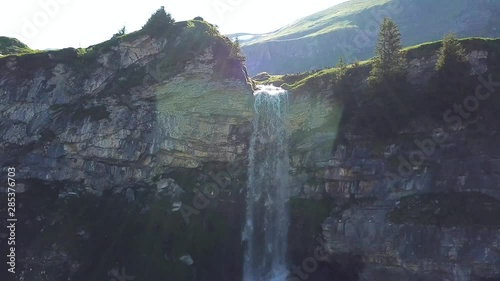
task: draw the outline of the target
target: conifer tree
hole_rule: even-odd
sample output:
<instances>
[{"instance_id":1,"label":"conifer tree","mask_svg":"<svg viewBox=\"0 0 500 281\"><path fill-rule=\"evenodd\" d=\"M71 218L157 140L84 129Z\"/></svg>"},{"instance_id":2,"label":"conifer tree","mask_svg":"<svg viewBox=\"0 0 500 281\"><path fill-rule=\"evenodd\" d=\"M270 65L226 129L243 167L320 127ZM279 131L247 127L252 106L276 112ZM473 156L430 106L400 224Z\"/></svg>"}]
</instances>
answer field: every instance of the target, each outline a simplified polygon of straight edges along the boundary
<instances>
[{"instance_id":1,"label":"conifer tree","mask_svg":"<svg viewBox=\"0 0 500 281\"><path fill-rule=\"evenodd\" d=\"M401 34L396 24L391 20L387 18L384 18L381 24L380 30L375 48L375 56L372 70L370 74L370 82L378 83L390 83L402 78L405 74L406 66L406 60L402 51Z\"/></svg>"},{"instance_id":2,"label":"conifer tree","mask_svg":"<svg viewBox=\"0 0 500 281\"><path fill-rule=\"evenodd\" d=\"M342 57L340 57L336 67L338 69L336 73L335 74L335 81L334 79L335 85L337 85L338 86L342 84L343 80L345 77L347 70L347 66Z\"/></svg>"},{"instance_id":3,"label":"conifer tree","mask_svg":"<svg viewBox=\"0 0 500 281\"><path fill-rule=\"evenodd\" d=\"M437 84L439 91L439 98L444 101L451 104L462 98L468 94L465 88L468 80L470 67L467 59L466 52L460 41L456 38L454 34L450 33L443 38L442 46L438 51L438 59L435 66L437 73Z\"/></svg>"},{"instance_id":4,"label":"conifer tree","mask_svg":"<svg viewBox=\"0 0 500 281\"><path fill-rule=\"evenodd\" d=\"M405 55L402 51L401 34L396 24L390 19L384 18L381 24L379 35L375 47L375 57L368 81L371 88L372 95L370 97L372 106L371 108L372 112L367 114L376 121L374 127L377 127L377 133L386 136L397 133L403 125L409 111L406 100L408 95L403 94L407 91L406 78L406 60Z\"/></svg>"},{"instance_id":5,"label":"conifer tree","mask_svg":"<svg viewBox=\"0 0 500 281\"><path fill-rule=\"evenodd\" d=\"M151 34L157 36L165 33L175 22L175 21L170 14L166 12L164 6L161 6L148 20L146 24L143 26L143 30L145 30Z\"/></svg>"},{"instance_id":6,"label":"conifer tree","mask_svg":"<svg viewBox=\"0 0 500 281\"><path fill-rule=\"evenodd\" d=\"M443 39L443 43L442 47L438 50L438 60L436 64L436 71L452 71L457 69L457 67L462 67L467 62L466 53L464 48L460 42L453 33L448 33Z\"/></svg>"}]
</instances>

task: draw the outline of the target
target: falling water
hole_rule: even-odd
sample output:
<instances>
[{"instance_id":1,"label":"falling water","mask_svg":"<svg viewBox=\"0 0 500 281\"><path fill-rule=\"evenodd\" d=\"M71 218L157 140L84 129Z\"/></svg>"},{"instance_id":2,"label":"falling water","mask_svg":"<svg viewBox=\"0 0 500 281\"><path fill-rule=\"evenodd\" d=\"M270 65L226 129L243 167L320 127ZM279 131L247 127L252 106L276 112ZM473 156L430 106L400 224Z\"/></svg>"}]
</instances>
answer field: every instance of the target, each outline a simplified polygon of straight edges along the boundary
<instances>
[{"instance_id":1,"label":"falling water","mask_svg":"<svg viewBox=\"0 0 500 281\"><path fill-rule=\"evenodd\" d=\"M289 221L288 217L287 202L288 169L289 165L287 135L285 120L288 102L288 93L283 89L269 86L265 86L255 92L255 114L253 122L253 133L251 139L249 153L249 164L247 194L246 224L243 233L243 239L246 243L246 248L244 264L243 281L285 281L287 273L286 258L288 225Z\"/></svg>"}]
</instances>

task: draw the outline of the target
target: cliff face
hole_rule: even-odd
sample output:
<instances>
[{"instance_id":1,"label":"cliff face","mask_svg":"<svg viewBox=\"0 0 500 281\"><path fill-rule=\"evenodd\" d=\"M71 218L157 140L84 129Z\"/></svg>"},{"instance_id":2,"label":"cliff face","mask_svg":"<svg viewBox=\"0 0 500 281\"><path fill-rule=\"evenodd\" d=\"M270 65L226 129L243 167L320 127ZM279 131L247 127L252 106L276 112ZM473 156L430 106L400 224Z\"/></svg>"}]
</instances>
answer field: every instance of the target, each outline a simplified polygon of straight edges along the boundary
<instances>
[{"instance_id":1,"label":"cliff face","mask_svg":"<svg viewBox=\"0 0 500 281\"><path fill-rule=\"evenodd\" d=\"M410 67L408 75L410 86L417 94L407 101L412 112L400 130L390 137L379 137L380 124L367 113L376 103L356 104L357 109L345 108L343 119L322 119L323 126L328 124L334 139L332 153L328 154L301 153L295 148L295 153L301 155L294 163L294 177L302 180L300 186L294 189L296 195L312 205L322 205L327 197L334 206L322 225L322 236L331 258L328 263L347 270L349 274L346 280L497 280L500 276L500 221L497 215L500 210L500 151L496 145L500 140L499 129L495 114L498 103L498 47L483 47L472 41L467 42L472 83L463 99L470 102L478 87L489 99L479 101L479 106L460 115L452 107L435 107L436 100L428 99L425 93L433 75L436 56L420 54L408 54ZM292 86L303 95L331 81L331 76L321 72L304 83L296 82ZM354 96L361 93L367 72L362 66L358 71L352 70L350 78L353 85L360 85L360 91L353 91ZM299 239L312 256L313 249L320 244L313 238L319 233L304 227L301 232L309 233L308 238ZM318 148L326 133L311 134L309 146ZM322 105L332 99L327 94L314 101ZM305 255L299 255L294 261L299 265ZM386 121L383 125L390 127L392 122ZM293 251L301 251L292 245ZM408 92L399 95L413 95Z\"/></svg>"},{"instance_id":2,"label":"cliff face","mask_svg":"<svg viewBox=\"0 0 500 281\"><path fill-rule=\"evenodd\" d=\"M445 125L434 123L431 128L447 130L450 134L446 141L441 144L423 164L416 165L406 158L411 153L420 152L406 140L398 140L384 147L375 147L369 142L374 136L356 135L349 146L338 145L335 155L327 166L325 173L325 191L335 198L350 198L351 206L324 221L323 226L323 235L328 244L327 248L332 253L348 253L361 255L366 266L360 275L360 280L417 280L421 278L428 280L479 280L498 277L500 273L499 262L499 228L500 222L495 214L500 210L499 173L497 165L500 153L495 144L499 139L497 128L484 128L488 137L471 134L466 129L451 133ZM405 136L418 141L429 140L433 135L432 130L419 128L418 132ZM405 157L400 161L392 152ZM408 174L400 175L398 168ZM367 198L370 203L363 203Z\"/></svg>"},{"instance_id":3,"label":"cliff face","mask_svg":"<svg viewBox=\"0 0 500 281\"><path fill-rule=\"evenodd\" d=\"M149 183L167 167L195 168L206 162L224 162L233 161L244 153L246 145L239 136L239 130L248 125L252 116L252 92L242 65L234 64L230 69L218 70L216 65L225 59L217 58L219 45L213 44L201 50L179 70L167 72L161 68L169 53L176 51L169 46L166 38L158 38L142 35L131 39L124 39L87 60L88 54L80 55L72 49L18 57L14 56L2 59L0 63L2 102L0 110L2 139L0 167L13 166L18 167L18 177L55 181L82 181L88 188L98 190L105 187L124 186L141 182Z\"/></svg>"},{"instance_id":4,"label":"cliff face","mask_svg":"<svg viewBox=\"0 0 500 281\"><path fill-rule=\"evenodd\" d=\"M177 280L189 280L206 276L219 280L230 280L238 274L240 250L239 227L242 221L241 192L245 172L243 168L231 170L231 185L205 204L193 200L206 183L219 183L225 180L218 172L226 170L226 164L245 161L253 111L252 87L242 62L232 55L232 43L216 32L214 27L203 21L176 22L164 35L152 35L142 30L84 49L68 49L0 58L0 121L0 168L16 168L18 233L16 274L22 280L100 280L121 279L123 274L142 280L154 280L168 277ZM206 252L216 254L227 262L218 265ZM7 238L1 230L0 239ZM194 260L196 269L190 266Z\"/></svg>"}]
</instances>

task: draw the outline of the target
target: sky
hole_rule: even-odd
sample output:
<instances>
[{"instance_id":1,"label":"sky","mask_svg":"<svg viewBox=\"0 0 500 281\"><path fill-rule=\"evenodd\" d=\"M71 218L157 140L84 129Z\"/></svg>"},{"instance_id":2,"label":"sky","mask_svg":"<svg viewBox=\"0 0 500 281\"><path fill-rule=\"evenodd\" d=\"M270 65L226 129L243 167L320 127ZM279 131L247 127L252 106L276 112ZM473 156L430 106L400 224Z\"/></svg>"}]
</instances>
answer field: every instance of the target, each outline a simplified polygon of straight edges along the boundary
<instances>
[{"instance_id":1,"label":"sky","mask_svg":"<svg viewBox=\"0 0 500 281\"><path fill-rule=\"evenodd\" d=\"M34 49L52 49L68 47L83 48L107 40L124 25L128 32L138 30L145 24L147 20L159 7L164 6L166 11L170 13L176 21L191 19L197 16L203 17L206 21L218 25L220 31L224 34L243 32L254 33L264 33L273 31L307 15L317 12L347 0L312 0L302 1L280 0L144 0L138 1L114 0L3 0L0 6L0 36L15 37Z\"/></svg>"}]
</instances>

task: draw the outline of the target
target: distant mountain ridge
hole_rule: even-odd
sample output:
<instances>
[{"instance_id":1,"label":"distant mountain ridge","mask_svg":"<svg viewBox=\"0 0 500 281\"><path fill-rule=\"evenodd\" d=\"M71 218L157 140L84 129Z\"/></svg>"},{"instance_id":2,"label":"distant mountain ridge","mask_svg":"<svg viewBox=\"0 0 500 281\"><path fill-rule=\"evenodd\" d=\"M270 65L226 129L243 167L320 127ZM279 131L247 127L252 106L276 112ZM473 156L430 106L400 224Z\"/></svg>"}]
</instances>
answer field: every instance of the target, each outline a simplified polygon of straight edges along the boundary
<instances>
[{"instance_id":1,"label":"distant mountain ridge","mask_svg":"<svg viewBox=\"0 0 500 281\"><path fill-rule=\"evenodd\" d=\"M389 17L395 20L401 30L404 45L408 46L441 39L446 33L455 32L458 37L500 37L500 1L490 0L351 0L303 18L274 32L261 35L240 33L236 35L241 41L243 53L247 56L247 66L249 73L253 75L264 71L278 74L293 73L334 66L341 56L349 62L366 59L373 56L373 48L377 36L379 23L383 17Z\"/></svg>"}]
</instances>

